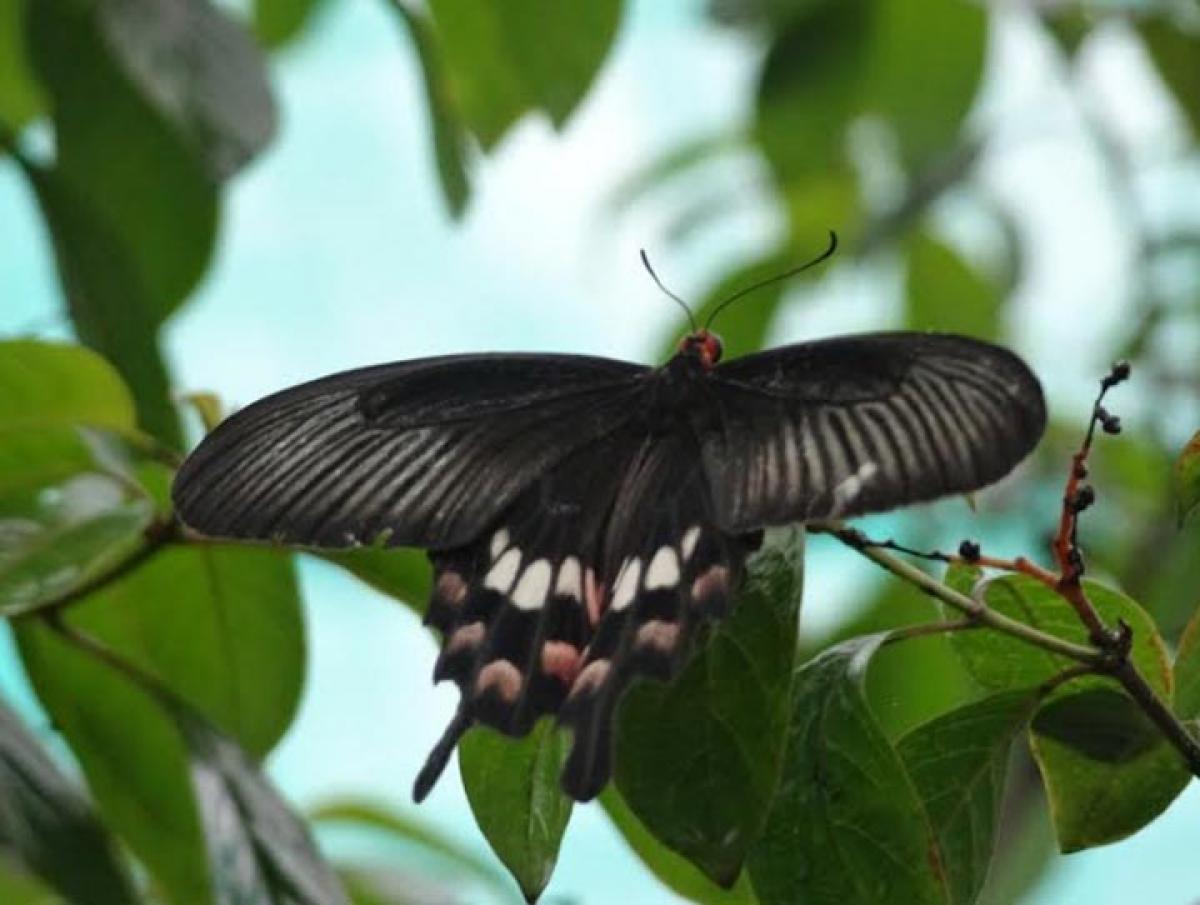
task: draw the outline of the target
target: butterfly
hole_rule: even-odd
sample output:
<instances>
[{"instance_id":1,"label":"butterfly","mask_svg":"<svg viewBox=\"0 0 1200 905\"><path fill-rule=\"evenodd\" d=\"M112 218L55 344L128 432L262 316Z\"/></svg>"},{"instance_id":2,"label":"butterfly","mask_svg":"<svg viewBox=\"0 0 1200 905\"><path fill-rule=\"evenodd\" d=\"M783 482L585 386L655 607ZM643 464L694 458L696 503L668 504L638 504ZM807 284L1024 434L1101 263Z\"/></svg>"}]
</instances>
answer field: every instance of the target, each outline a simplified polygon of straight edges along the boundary
<instances>
[{"instance_id":1,"label":"butterfly","mask_svg":"<svg viewBox=\"0 0 1200 905\"><path fill-rule=\"evenodd\" d=\"M181 522L202 535L328 548L375 544L426 548L435 573L426 619L443 637L433 677L458 684L459 708L416 779L413 796L419 801L431 790L461 736L476 723L521 737L542 717L552 715L574 735L561 780L565 793L582 802L598 794L611 776L613 719L622 692L638 675L668 680L681 670L701 628L726 614L748 557L768 526L858 515L975 490L1000 479L1028 454L1044 431L1047 414L1039 381L1019 357L1001 347L963 336L907 332L867 333L784 346L722 363L717 334L695 326L660 368L577 354L468 354L404 361L335 374L269 396L231 416L206 437L178 471L172 495Z\"/></svg>"}]
</instances>

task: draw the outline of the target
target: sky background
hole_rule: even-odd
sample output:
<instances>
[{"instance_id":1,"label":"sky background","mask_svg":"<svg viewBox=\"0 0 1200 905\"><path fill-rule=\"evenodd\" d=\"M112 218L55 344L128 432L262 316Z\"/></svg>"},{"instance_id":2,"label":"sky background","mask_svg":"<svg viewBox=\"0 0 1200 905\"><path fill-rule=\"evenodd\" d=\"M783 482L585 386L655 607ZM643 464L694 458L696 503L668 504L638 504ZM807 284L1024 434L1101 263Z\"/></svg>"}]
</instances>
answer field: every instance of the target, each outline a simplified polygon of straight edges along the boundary
<instances>
[{"instance_id":1,"label":"sky background","mask_svg":"<svg viewBox=\"0 0 1200 905\"><path fill-rule=\"evenodd\" d=\"M748 120L759 49L702 21L701 2L634 2L612 56L589 97L561 135L537 118L524 120L478 168L470 213L461 225L448 220L432 167L420 70L403 31L377 0L333 2L309 37L274 60L283 111L282 134L272 150L232 187L216 262L200 291L167 328L165 344L182 388L215 391L232 407L301 380L368 363L453 352L512 349L577 352L651 361L681 317L641 271L636 249L647 246L667 283L684 296L699 296L710 281L769 242L775 215L757 200L764 175L751 160L729 160L709 176L740 188L746 204L687 242L668 242L665 225L693 186L658 191L631 212L614 216L609 201L622 178L683 140L726 130ZM1119 317L1130 240L1106 200L1102 167L1055 79L1053 59L1017 15L1010 15L994 30L991 76L974 116L1001 124L1000 137L982 168L985 186L1027 210L1026 274L1010 309L1017 344L1042 376L1055 406L1088 398ZM456 704L453 688L429 685L436 647L410 612L327 565L306 561L302 568L311 651L307 690L298 719L268 766L287 794L302 804L352 792L382 797L484 853L453 765L420 810L408 800L412 779ZM1127 842L1060 860L1027 902L1049 905L1142 901L1168 904L1200 902L1200 875L1191 862L1200 831L1200 795L1194 784L1158 822ZM0 164L0 331L64 335L54 316L61 306L46 239L24 186L11 166ZM661 904L679 902L641 867L595 805L576 808L546 902ZM1119 134L1135 152L1179 140L1179 122L1159 97L1135 49L1115 36L1095 52L1084 73ZM781 318L777 341L886 326L897 283L885 265L867 277L835 264L817 291ZM849 616L838 603L877 578L866 564L817 540L809 554L805 624L824 627ZM988 232L950 200L940 218L964 245L987 248ZM6 640L0 654L1 687L33 713ZM962 512L938 507L932 517L951 543ZM1180 202L1166 192L1156 202L1167 208Z\"/></svg>"}]
</instances>

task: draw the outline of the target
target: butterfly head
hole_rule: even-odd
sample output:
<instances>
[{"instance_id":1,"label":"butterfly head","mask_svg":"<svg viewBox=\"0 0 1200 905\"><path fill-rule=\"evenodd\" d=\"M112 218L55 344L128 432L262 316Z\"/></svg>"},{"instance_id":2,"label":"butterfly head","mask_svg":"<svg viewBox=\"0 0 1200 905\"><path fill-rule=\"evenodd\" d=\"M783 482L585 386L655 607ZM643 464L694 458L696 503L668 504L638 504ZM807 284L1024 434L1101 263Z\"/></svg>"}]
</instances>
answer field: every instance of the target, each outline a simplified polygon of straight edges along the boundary
<instances>
[{"instance_id":1,"label":"butterfly head","mask_svg":"<svg viewBox=\"0 0 1200 905\"><path fill-rule=\"evenodd\" d=\"M720 361L723 350L722 340L714 333L706 329L700 329L686 335L679 343L679 353L694 358L707 370L712 368Z\"/></svg>"}]
</instances>

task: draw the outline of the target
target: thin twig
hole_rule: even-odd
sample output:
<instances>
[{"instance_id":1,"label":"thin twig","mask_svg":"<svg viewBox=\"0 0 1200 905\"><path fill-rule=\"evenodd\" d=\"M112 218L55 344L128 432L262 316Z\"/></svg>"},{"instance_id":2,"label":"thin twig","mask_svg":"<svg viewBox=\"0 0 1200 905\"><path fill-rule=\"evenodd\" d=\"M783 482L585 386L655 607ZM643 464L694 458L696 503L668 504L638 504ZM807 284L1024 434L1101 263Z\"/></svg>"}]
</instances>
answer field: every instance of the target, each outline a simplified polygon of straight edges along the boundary
<instances>
[{"instance_id":1,"label":"thin twig","mask_svg":"<svg viewBox=\"0 0 1200 905\"><path fill-rule=\"evenodd\" d=\"M838 522L815 522L808 525L810 531L830 534L859 553L931 596L962 612L970 619L1049 651L1062 655L1078 662L1099 665L1105 656L1102 651L1070 642L1003 615L945 585L923 571L883 550L864 542L861 533Z\"/></svg>"},{"instance_id":2,"label":"thin twig","mask_svg":"<svg viewBox=\"0 0 1200 905\"><path fill-rule=\"evenodd\" d=\"M1112 668L1109 672L1124 688L1180 754L1193 775L1200 777L1200 743L1157 694L1136 669L1131 660L1126 656Z\"/></svg>"}]
</instances>

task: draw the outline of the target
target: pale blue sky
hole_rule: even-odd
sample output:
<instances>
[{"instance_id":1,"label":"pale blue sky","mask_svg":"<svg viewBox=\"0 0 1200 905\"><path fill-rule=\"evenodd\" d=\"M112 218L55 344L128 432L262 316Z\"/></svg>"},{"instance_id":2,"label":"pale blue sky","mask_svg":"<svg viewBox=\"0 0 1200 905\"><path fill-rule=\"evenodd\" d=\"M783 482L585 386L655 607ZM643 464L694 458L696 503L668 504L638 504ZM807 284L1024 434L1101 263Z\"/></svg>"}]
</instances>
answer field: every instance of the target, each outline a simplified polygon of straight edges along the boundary
<instances>
[{"instance_id":1,"label":"pale blue sky","mask_svg":"<svg viewBox=\"0 0 1200 905\"><path fill-rule=\"evenodd\" d=\"M662 192L627 217L606 218L603 204L620 178L684 138L730 127L748 118L757 49L700 21L701 2L637 2L594 92L561 137L540 120L524 121L479 168L475 200L465 224L452 225L445 216L431 165L419 71L403 33L377 0L333 3L313 35L275 61L284 111L281 140L232 190L215 267L193 301L170 325L165 341L182 387L217 391L232 406L294 382L360 364L455 351L516 348L584 352L648 360L680 318L644 278L635 253L644 244L677 291L694 295L723 270L761 248L773 233L774 215L753 201L761 175L754 161L734 161L711 174L751 199L735 217L681 245L668 245L662 228L689 186ZM1027 212L1028 269L1013 306L1014 332L1058 402L1089 394L1124 299L1123 273L1131 250L1118 213L1104 204L1104 172L1053 82L1047 50L1014 19L995 33L993 75L976 115L1002 124L1000 148L984 163L985 185ZM410 613L323 564L302 570L312 649L308 688L298 721L269 765L272 773L298 802L351 791L377 795L408 809L411 780L454 705L454 692L429 685L435 646ZM1030 902L1063 905L1143 900L1184 905L1200 892L1190 857L1200 830L1200 796L1193 788L1161 821L1126 843L1062 860ZM576 809L550 893L586 905L663 905L677 901L640 867L594 805ZM11 167L0 164L0 332L10 332L54 313L59 304L49 253L25 191ZM884 325L895 283L886 266L869 278L836 267L815 300L782 319L780 340ZM1149 90L1136 53L1116 38L1088 74L1088 83L1136 101L1106 110L1134 150L1179 140L1179 123ZM810 559L806 619L824 626L845 617L836 601L876 576L848 555L819 545ZM418 815L483 851L453 766ZM988 245L966 206L950 204L943 222L960 226L968 244ZM961 514L940 508L931 517L952 542ZM1067 317L1079 334L1070 345L1060 341ZM12 688L11 660L0 674Z\"/></svg>"}]
</instances>

